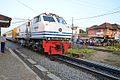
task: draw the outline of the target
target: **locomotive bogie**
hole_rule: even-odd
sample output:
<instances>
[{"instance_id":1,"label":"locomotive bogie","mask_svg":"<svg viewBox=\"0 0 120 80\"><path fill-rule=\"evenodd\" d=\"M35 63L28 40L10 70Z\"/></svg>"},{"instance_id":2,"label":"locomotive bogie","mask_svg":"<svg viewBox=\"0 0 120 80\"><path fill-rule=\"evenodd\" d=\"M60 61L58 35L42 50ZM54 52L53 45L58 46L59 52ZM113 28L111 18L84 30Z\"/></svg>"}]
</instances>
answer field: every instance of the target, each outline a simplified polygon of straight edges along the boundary
<instances>
[{"instance_id":1,"label":"locomotive bogie","mask_svg":"<svg viewBox=\"0 0 120 80\"><path fill-rule=\"evenodd\" d=\"M59 40L54 40L50 41L46 40L43 40L43 44L44 52L47 52L49 54L64 54L70 46L69 42L67 41L63 41L63 42Z\"/></svg>"}]
</instances>

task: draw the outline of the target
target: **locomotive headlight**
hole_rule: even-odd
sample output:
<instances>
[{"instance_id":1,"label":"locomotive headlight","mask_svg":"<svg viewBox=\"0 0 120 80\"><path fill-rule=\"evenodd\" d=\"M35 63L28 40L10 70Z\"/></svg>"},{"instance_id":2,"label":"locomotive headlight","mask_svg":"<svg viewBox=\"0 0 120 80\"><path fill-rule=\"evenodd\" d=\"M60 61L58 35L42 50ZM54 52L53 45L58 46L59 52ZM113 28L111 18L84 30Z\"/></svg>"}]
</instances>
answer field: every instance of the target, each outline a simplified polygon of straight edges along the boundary
<instances>
[{"instance_id":1,"label":"locomotive headlight","mask_svg":"<svg viewBox=\"0 0 120 80\"><path fill-rule=\"evenodd\" d=\"M50 40L50 38L47 39Z\"/></svg>"},{"instance_id":2,"label":"locomotive headlight","mask_svg":"<svg viewBox=\"0 0 120 80\"><path fill-rule=\"evenodd\" d=\"M62 28L59 28L58 31L61 32L62 32Z\"/></svg>"}]
</instances>

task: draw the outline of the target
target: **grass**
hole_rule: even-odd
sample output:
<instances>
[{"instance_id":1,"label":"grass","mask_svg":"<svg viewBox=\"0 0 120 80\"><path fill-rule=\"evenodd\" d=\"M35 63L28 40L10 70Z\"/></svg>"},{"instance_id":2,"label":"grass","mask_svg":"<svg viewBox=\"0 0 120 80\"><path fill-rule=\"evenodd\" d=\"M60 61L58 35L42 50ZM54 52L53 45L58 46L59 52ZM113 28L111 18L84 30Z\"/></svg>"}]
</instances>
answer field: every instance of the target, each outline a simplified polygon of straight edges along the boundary
<instances>
[{"instance_id":1,"label":"grass","mask_svg":"<svg viewBox=\"0 0 120 80\"><path fill-rule=\"evenodd\" d=\"M86 49L88 48L83 49L82 47L82 49L78 48L72 48L68 49L67 53L71 54L74 53L83 53L87 54L97 52L95 50L91 49Z\"/></svg>"},{"instance_id":2,"label":"grass","mask_svg":"<svg viewBox=\"0 0 120 80\"><path fill-rule=\"evenodd\" d=\"M87 58L91 56L92 54L96 52L96 51L92 49L82 48L70 48L69 50L68 48L67 55L73 57L74 57Z\"/></svg>"},{"instance_id":3,"label":"grass","mask_svg":"<svg viewBox=\"0 0 120 80\"><path fill-rule=\"evenodd\" d=\"M118 55L111 53L107 54L109 53L105 54L107 53L100 53L99 51L99 55L96 50L84 48L73 47L75 48L72 48L68 49L67 54L69 56L73 57L74 52L76 54L80 54L81 55L82 53L82 57L80 58L84 58L83 57L87 59L94 60L100 62L101 62L112 65L119 67L120 67L120 55ZM107 47L110 48L111 48L111 46ZM114 49L115 50L113 46L112 49ZM117 49L116 48L116 50L117 50ZM99 57L96 57L97 56ZM91 58L90 59L90 57L91 57Z\"/></svg>"},{"instance_id":4,"label":"grass","mask_svg":"<svg viewBox=\"0 0 120 80\"><path fill-rule=\"evenodd\" d=\"M120 48L116 48L115 46L107 46L107 48L111 50L118 51L120 50Z\"/></svg>"}]
</instances>

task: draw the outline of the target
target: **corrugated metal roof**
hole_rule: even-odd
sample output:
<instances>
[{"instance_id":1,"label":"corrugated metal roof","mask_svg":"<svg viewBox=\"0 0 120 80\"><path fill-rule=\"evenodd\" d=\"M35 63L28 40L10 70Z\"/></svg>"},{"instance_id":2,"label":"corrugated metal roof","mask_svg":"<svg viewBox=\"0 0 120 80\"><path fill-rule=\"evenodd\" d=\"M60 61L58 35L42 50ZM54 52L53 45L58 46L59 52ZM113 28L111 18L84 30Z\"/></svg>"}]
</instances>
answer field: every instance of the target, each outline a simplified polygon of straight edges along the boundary
<instances>
[{"instance_id":1,"label":"corrugated metal roof","mask_svg":"<svg viewBox=\"0 0 120 80\"><path fill-rule=\"evenodd\" d=\"M9 27L11 22L12 18L9 17L4 15L0 14L0 27Z\"/></svg>"}]
</instances>

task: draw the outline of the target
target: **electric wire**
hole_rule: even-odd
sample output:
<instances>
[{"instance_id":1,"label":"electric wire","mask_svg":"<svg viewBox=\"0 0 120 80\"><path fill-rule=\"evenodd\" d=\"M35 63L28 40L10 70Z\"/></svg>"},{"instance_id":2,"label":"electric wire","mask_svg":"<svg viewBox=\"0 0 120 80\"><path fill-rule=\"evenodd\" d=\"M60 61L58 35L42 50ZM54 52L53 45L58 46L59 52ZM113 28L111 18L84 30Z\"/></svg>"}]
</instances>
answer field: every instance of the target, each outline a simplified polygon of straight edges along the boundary
<instances>
[{"instance_id":1,"label":"electric wire","mask_svg":"<svg viewBox=\"0 0 120 80\"><path fill-rule=\"evenodd\" d=\"M84 7L92 8L103 9L103 8L95 4L84 1L78 0L74 0L74 1L78 2L74 4L76 5L76 4L80 6L84 5L86 5ZM80 4L81 4L82 5L80 5Z\"/></svg>"},{"instance_id":2,"label":"electric wire","mask_svg":"<svg viewBox=\"0 0 120 80\"><path fill-rule=\"evenodd\" d=\"M106 13L105 13L98 15L87 17L76 19L74 17L74 21L77 20L86 20L84 19L88 20L87 19L97 18L105 16L114 14L119 13L120 13L120 10L115 11ZM71 21L71 19L67 19L69 20L65 20L67 21Z\"/></svg>"},{"instance_id":3,"label":"electric wire","mask_svg":"<svg viewBox=\"0 0 120 80\"><path fill-rule=\"evenodd\" d=\"M11 19L23 20L27 20L29 19L17 18L13 18Z\"/></svg>"},{"instance_id":4,"label":"electric wire","mask_svg":"<svg viewBox=\"0 0 120 80\"><path fill-rule=\"evenodd\" d=\"M16 23L26 22L24 21L14 21L16 22L12 22L12 24L18 24Z\"/></svg>"},{"instance_id":5,"label":"electric wire","mask_svg":"<svg viewBox=\"0 0 120 80\"><path fill-rule=\"evenodd\" d=\"M94 16L82 18L76 19L73 20L78 20L87 19L96 18L109 15L113 14L120 13L120 10L112 12L109 13L106 13Z\"/></svg>"},{"instance_id":6,"label":"electric wire","mask_svg":"<svg viewBox=\"0 0 120 80\"><path fill-rule=\"evenodd\" d=\"M102 14L89 17L82 18L76 19L73 20L78 20L87 19L96 18L104 16L113 14L118 13L120 12L120 10L116 11L110 13L106 13ZM36 13L38 13L38 12L30 7L23 3L18 0L15 0L24 6L30 9ZM111 9L113 10L117 9L115 8L116 9ZM116 8L119 8L120 6L118 7ZM79 0L75 0L77 1Z\"/></svg>"},{"instance_id":7,"label":"electric wire","mask_svg":"<svg viewBox=\"0 0 120 80\"><path fill-rule=\"evenodd\" d=\"M17 2L21 4L27 8L31 10L35 13L39 13L37 11L27 5L22 2L18 0L16 0Z\"/></svg>"}]
</instances>

